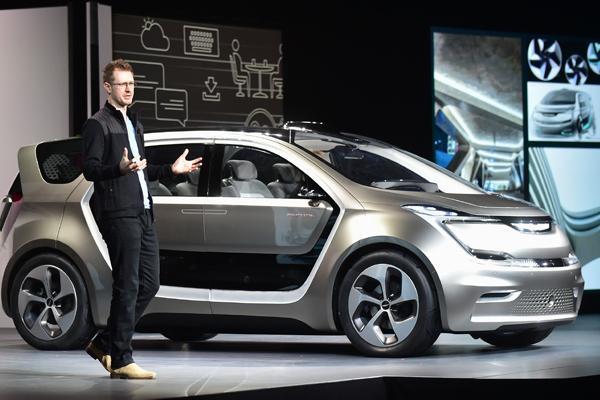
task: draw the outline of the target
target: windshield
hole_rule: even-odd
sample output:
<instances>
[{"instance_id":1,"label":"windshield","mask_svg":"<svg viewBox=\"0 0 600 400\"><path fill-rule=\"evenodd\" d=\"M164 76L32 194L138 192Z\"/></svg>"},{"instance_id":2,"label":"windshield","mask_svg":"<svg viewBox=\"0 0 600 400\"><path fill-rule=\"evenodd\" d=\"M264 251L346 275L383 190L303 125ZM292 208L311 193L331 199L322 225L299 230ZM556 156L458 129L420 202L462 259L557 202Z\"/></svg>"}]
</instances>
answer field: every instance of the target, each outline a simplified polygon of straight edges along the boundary
<instances>
[{"instance_id":1,"label":"windshield","mask_svg":"<svg viewBox=\"0 0 600 400\"><path fill-rule=\"evenodd\" d=\"M294 133L294 144L313 155L346 177L360 184L383 189L454 193L485 193L481 189L467 181L427 160L378 140L361 136L348 134L330 134L298 131Z\"/></svg>"},{"instance_id":2,"label":"windshield","mask_svg":"<svg viewBox=\"0 0 600 400\"><path fill-rule=\"evenodd\" d=\"M542 104L557 105L567 105L575 103L575 97L577 92L569 90L564 89L562 90L554 91L547 94L542 100Z\"/></svg>"}]
</instances>

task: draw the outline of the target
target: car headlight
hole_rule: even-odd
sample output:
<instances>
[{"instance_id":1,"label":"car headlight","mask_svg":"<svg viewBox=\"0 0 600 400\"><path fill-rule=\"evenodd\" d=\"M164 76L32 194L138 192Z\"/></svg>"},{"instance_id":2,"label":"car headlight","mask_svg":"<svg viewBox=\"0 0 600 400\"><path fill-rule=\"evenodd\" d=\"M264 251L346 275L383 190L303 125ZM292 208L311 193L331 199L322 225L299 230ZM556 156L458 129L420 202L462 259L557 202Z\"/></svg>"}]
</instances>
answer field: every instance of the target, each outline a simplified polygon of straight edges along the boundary
<instances>
[{"instance_id":1,"label":"car headlight","mask_svg":"<svg viewBox=\"0 0 600 400\"><path fill-rule=\"evenodd\" d=\"M517 258L505 252L496 250L514 248L515 246L528 247L528 241L533 249L539 242L539 234L552 231L553 225L551 218L544 220L533 220L507 219L503 217L478 217L452 210L426 205L408 205L403 207L420 216L429 222L440 226L468 253L484 262L488 262L494 265L526 267L555 267L572 265L580 262L572 251L567 257L557 259ZM494 244L490 245L492 239Z\"/></svg>"},{"instance_id":2,"label":"car headlight","mask_svg":"<svg viewBox=\"0 0 600 400\"><path fill-rule=\"evenodd\" d=\"M457 216L460 214L455 211L440 208L432 206L422 205L407 205L403 207L412 211L416 213L426 215L440 217L446 217Z\"/></svg>"}]
</instances>

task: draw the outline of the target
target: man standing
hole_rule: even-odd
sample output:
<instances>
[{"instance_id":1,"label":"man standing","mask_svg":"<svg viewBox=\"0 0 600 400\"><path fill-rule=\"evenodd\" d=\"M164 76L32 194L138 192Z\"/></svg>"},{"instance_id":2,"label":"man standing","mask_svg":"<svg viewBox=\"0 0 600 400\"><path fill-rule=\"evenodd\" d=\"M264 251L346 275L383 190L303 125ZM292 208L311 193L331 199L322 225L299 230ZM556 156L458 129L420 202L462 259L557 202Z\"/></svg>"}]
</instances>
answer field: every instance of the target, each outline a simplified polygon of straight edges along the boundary
<instances>
[{"instance_id":1,"label":"man standing","mask_svg":"<svg viewBox=\"0 0 600 400\"><path fill-rule=\"evenodd\" d=\"M169 175L187 173L198 170L201 165L201 157L193 160L186 160L188 149L171 165L148 165L144 155L143 127L128 108L133 100L135 84L131 65L119 58L107 64L103 72L103 86L109 98L102 109L86 121L83 130L83 172L86 179L94 182L94 207L100 230L107 245L111 263L113 279L112 298L107 328L98 333L86 348L88 354L99 361L111 374L111 378L138 379L155 379L156 373L141 368L133 361L131 344L134 328L145 309L159 288L159 249L153 221L152 199L148 191L148 181L156 180Z\"/></svg>"}]
</instances>

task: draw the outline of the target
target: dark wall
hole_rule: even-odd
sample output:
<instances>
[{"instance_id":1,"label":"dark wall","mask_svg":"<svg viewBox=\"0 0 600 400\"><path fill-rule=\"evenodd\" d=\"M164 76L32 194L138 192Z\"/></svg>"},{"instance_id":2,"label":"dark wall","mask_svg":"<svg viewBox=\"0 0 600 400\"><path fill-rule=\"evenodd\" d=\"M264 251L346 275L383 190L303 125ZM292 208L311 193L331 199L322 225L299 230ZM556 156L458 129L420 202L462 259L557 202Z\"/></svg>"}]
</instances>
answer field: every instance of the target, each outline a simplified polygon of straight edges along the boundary
<instances>
[{"instance_id":1,"label":"dark wall","mask_svg":"<svg viewBox=\"0 0 600 400\"><path fill-rule=\"evenodd\" d=\"M100 3L112 5L114 12L219 24L280 29L283 33L285 94L284 113L288 120L322 121L337 128L379 138L431 159L431 93L432 89L430 35L431 27L445 27L498 32L524 32L552 35L573 35L600 39L600 29L594 13L582 9L571 15L565 8L555 9L517 3L498 2L467 6L440 7L432 2L415 7L406 7L364 2L358 7L332 2L228 2L188 1L148 2L107 0ZM74 10L72 37L74 91L73 126L77 126L86 118L78 104L85 104L85 92L79 87L84 85L80 71L86 56L79 53L85 40L85 28L80 19L85 18L83 1L32 2L28 6L69 4ZM7 2L1 8L22 7L24 2Z\"/></svg>"}]
</instances>

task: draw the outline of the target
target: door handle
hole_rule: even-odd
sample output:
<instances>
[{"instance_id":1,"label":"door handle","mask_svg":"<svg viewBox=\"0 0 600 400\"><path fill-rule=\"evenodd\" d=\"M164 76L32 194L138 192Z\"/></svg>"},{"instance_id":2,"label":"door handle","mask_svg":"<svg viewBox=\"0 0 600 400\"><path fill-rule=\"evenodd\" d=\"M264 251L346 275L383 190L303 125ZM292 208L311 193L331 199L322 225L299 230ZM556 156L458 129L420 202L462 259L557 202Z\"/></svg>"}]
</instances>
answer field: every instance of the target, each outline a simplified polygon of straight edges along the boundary
<instances>
[{"instance_id":1,"label":"door handle","mask_svg":"<svg viewBox=\"0 0 600 400\"><path fill-rule=\"evenodd\" d=\"M201 209L181 209L181 213L183 214L190 215L203 215L204 213L205 212Z\"/></svg>"}]
</instances>

